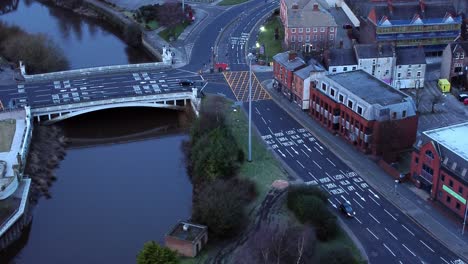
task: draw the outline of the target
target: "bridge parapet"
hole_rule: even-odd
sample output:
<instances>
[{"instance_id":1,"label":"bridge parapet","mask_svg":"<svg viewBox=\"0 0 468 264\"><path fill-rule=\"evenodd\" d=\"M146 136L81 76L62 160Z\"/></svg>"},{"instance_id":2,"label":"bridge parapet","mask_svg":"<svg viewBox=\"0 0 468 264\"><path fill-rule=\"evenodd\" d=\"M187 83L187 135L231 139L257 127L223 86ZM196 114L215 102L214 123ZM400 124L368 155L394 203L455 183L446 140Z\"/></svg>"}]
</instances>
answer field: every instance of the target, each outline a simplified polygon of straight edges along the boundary
<instances>
[{"instance_id":1,"label":"bridge parapet","mask_svg":"<svg viewBox=\"0 0 468 264\"><path fill-rule=\"evenodd\" d=\"M59 79L97 74L115 73L122 72L128 72L149 70L153 70L168 69L172 67L170 62L165 62L143 63L138 64L118 65L95 67L64 71L30 75L26 74L25 66L20 60L20 65L21 73L24 78L26 82L31 82L49 80L55 79Z\"/></svg>"}]
</instances>

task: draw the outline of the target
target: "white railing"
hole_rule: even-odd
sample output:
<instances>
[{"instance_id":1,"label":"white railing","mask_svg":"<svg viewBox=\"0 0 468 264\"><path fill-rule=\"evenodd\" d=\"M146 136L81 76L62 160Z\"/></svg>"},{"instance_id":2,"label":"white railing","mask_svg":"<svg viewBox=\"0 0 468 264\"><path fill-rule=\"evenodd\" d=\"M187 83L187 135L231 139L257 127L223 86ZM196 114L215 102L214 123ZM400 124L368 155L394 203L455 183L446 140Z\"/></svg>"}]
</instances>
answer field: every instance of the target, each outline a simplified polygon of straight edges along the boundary
<instances>
[{"instance_id":1,"label":"white railing","mask_svg":"<svg viewBox=\"0 0 468 264\"><path fill-rule=\"evenodd\" d=\"M30 186L31 180L29 179L24 179L23 181L24 185L23 194L22 192L21 202L19 207L15 212L8 220L3 223L0 223L1 224L0 229L0 236L2 236L19 218L23 215L28 197Z\"/></svg>"}]
</instances>

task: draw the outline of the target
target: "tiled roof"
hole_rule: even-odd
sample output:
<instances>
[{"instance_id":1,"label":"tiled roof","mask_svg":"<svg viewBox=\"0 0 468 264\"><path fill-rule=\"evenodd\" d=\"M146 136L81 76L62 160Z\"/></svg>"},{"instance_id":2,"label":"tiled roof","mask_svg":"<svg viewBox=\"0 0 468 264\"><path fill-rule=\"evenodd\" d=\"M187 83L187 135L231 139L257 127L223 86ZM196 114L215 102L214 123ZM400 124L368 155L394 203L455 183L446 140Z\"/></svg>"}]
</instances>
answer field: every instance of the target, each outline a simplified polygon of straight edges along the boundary
<instances>
[{"instance_id":1,"label":"tiled roof","mask_svg":"<svg viewBox=\"0 0 468 264\"><path fill-rule=\"evenodd\" d=\"M391 45L390 44L386 44L380 45L381 49L381 51L379 51L379 45L375 44L358 44L354 46L357 55L357 59L365 59L383 57L392 57L393 55L393 50Z\"/></svg>"},{"instance_id":2,"label":"tiled roof","mask_svg":"<svg viewBox=\"0 0 468 264\"><path fill-rule=\"evenodd\" d=\"M319 64L315 64L311 65L308 65L308 66L294 72L294 74L304 80L310 76L310 72L317 71L325 71L325 69Z\"/></svg>"},{"instance_id":3,"label":"tiled roof","mask_svg":"<svg viewBox=\"0 0 468 264\"><path fill-rule=\"evenodd\" d=\"M426 64L426 62L425 53L423 48L405 48L401 49L397 49L396 53L397 57L397 61L396 62L397 65L403 65Z\"/></svg>"},{"instance_id":4,"label":"tiled roof","mask_svg":"<svg viewBox=\"0 0 468 264\"><path fill-rule=\"evenodd\" d=\"M328 67L329 66L340 66L353 65L357 65L357 61L355 57L355 54L353 49L331 49L329 55Z\"/></svg>"},{"instance_id":5,"label":"tiled roof","mask_svg":"<svg viewBox=\"0 0 468 264\"><path fill-rule=\"evenodd\" d=\"M289 52L282 52L284 53L279 53L274 56L273 55L273 60L274 60L278 63L284 67L288 70L291 71L295 70L300 67L306 65L306 64L303 59L297 56L296 57L296 58L290 61L288 60L289 58Z\"/></svg>"},{"instance_id":6,"label":"tiled roof","mask_svg":"<svg viewBox=\"0 0 468 264\"><path fill-rule=\"evenodd\" d=\"M319 10L314 12L313 8L313 4L319 4L313 0L301 0L297 1L291 0L285 0L288 9L287 13L288 17L288 23L287 27L291 28L302 27L336 27L337 25L332 15L328 12L319 6ZM298 8L296 9L292 8L293 4L297 4Z\"/></svg>"},{"instance_id":7,"label":"tiled roof","mask_svg":"<svg viewBox=\"0 0 468 264\"><path fill-rule=\"evenodd\" d=\"M390 12L388 5L385 3L384 5L380 4L374 6L376 14L377 20L380 20L385 15L390 21L395 20L404 20L409 21L413 20L414 17L417 13L424 23L424 19L436 19L438 18L442 20L445 16L448 11L452 16L457 16L453 5L447 4L436 4L426 3L425 6L424 12L422 12L418 1L408 3L393 3L393 12Z\"/></svg>"}]
</instances>

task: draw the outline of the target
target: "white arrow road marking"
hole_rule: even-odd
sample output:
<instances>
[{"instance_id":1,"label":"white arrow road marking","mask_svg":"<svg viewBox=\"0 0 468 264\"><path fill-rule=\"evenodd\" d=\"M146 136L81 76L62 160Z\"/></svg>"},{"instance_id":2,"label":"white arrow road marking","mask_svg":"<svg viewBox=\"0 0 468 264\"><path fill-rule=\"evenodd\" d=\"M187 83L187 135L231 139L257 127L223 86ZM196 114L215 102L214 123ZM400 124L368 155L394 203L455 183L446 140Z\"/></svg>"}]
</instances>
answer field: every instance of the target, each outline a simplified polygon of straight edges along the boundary
<instances>
[{"instance_id":1,"label":"white arrow road marking","mask_svg":"<svg viewBox=\"0 0 468 264\"><path fill-rule=\"evenodd\" d=\"M312 151L308 146L304 144L303 146L310 152L312 152Z\"/></svg>"},{"instance_id":2,"label":"white arrow road marking","mask_svg":"<svg viewBox=\"0 0 468 264\"><path fill-rule=\"evenodd\" d=\"M381 205L376 201L369 195L367 196L373 201L379 206Z\"/></svg>"},{"instance_id":3,"label":"white arrow road marking","mask_svg":"<svg viewBox=\"0 0 468 264\"><path fill-rule=\"evenodd\" d=\"M324 149L316 140L315 143L321 150L325 150Z\"/></svg>"},{"instance_id":4,"label":"white arrow road marking","mask_svg":"<svg viewBox=\"0 0 468 264\"><path fill-rule=\"evenodd\" d=\"M322 155L323 155L323 153L319 151L315 146L314 148L315 150Z\"/></svg>"},{"instance_id":5,"label":"white arrow road marking","mask_svg":"<svg viewBox=\"0 0 468 264\"><path fill-rule=\"evenodd\" d=\"M392 252L394 251L390 250L390 249L385 243L383 244L386 249L395 257L397 256Z\"/></svg>"},{"instance_id":6,"label":"white arrow road marking","mask_svg":"<svg viewBox=\"0 0 468 264\"><path fill-rule=\"evenodd\" d=\"M402 227L408 231L408 232L414 236L415 236L415 234L409 230L406 226L402 224Z\"/></svg>"},{"instance_id":7,"label":"white arrow road marking","mask_svg":"<svg viewBox=\"0 0 468 264\"><path fill-rule=\"evenodd\" d=\"M278 151L283 157L287 157L286 156L283 152L280 152L282 151L278 149Z\"/></svg>"},{"instance_id":8,"label":"white arrow road marking","mask_svg":"<svg viewBox=\"0 0 468 264\"><path fill-rule=\"evenodd\" d=\"M402 244L404 248L405 247L414 257L416 257L416 253L415 255L405 244Z\"/></svg>"},{"instance_id":9,"label":"white arrow road marking","mask_svg":"<svg viewBox=\"0 0 468 264\"><path fill-rule=\"evenodd\" d=\"M336 208L338 207L329 199L327 199L332 205L335 209Z\"/></svg>"},{"instance_id":10,"label":"white arrow road marking","mask_svg":"<svg viewBox=\"0 0 468 264\"><path fill-rule=\"evenodd\" d=\"M398 240L396 236L386 228L385 229L394 239Z\"/></svg>"},{"instance_id":11,"label":"white arrow road marking","mask_svg":"<svg viewBox=\"0 0 468 264\"><path fill-rule=\"evenodd\" d=\"M379 199L381 198L376 194L369 188L369 190L368 188L369 192L371 192L374 196L375 197Z\"/></svg>"},{"instance_id":12,"label":"white arrow road marking","mask_svg":"<svg viewBox=\"0 0 468 264\"><path fill-rule=\"evenodd\" d=\"M431 251L434 253L436 252L425 243L421 240L418 240Z\"/></svg>"},{"instance_id":13,"label":"white arrow road marking","mask_svg":"<svg viewBox=\"0 0 468 264\"><path fill-rule=\"evenodd\" d=\"M360 197L361 200L366 201L364 198L365 197L363 197L357 192L355 192L356 195Z\"/></svg>"},{"instance_id":14,"label":"white arrow road marking","mask_svg":"<svg viewBox=\"0 0 468 264\"><path fill-rule=\"evenodd\" d=\"M346 202L350 202L342 195L340 195L342 199Z\"/></svg>"},{"instance_id":15,"label":"white arrow road marking","mask_svg":"<svg viewBox=\"0 0 468 264\"><path fill-rule=\"evenodd\" d=\"M303 168L305 168L303 164L297 160L296 160L299 165Z\"/></svg>"},{"instance_id":16,"label":"white arrow road marking","mask_svg":"<svg viewBox=\"0 0 468 264\"><path fill-rule=\"evenodd\" d=\"M365 229L370 233L378 240L380 239L368 228Z\"/></svg>"},{"instance_id":17,"label":"white arrow road marking","mask_svg":"<svg viewBox=\"0 0 468 264\"><path fill-rule=\"evenodd\" d=\"M296 151L292 146L291 148L298 156L299 152L297 151Z\"/></svg>"}]
</instances>

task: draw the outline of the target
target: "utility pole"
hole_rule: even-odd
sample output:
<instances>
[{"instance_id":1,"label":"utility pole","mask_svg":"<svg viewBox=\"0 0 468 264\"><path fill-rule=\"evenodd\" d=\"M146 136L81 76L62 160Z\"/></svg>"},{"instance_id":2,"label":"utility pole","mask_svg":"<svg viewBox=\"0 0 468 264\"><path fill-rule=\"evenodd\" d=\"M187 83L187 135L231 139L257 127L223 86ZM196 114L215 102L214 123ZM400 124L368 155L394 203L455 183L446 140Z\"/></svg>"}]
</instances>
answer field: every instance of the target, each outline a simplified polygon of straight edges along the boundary
<instances>
[{"instance_id":1,"label":"utility pole","mask_svg":"<svg viewBox=\"0 0 468 264\"><path fill-rule=\"evenodd\" d=\"M253 60L255 56L251 53L249 53L247 57L249 61L249 104L248 123L248 161L250 162L252 161L251 144L251 122L252 102L251 93L252 87L252 60Z\"/></svg>"},{"instance_id":2,"label":"utility pole","mask_svg":"<svg viewBox=\"0 0 468 264\"><path fill-rule=\"evenodd\" d=\"M462 235L464 235L465 228L466 224L467 215L468 211L468 203L465 203L466 208L464 218L462 231Z\"/></svg>"}]
</instances>

